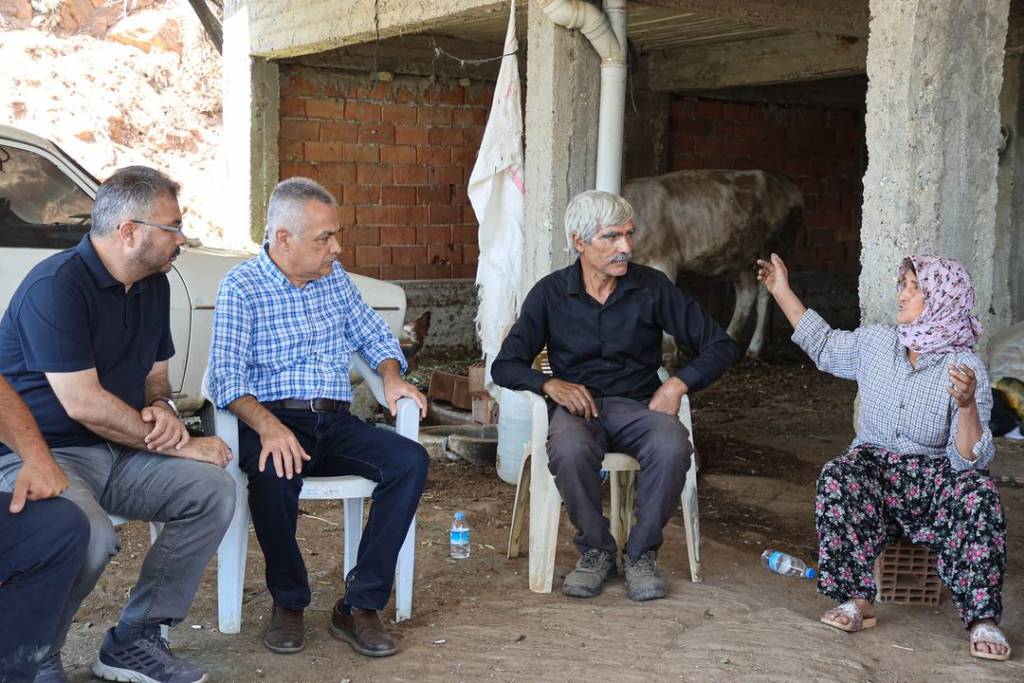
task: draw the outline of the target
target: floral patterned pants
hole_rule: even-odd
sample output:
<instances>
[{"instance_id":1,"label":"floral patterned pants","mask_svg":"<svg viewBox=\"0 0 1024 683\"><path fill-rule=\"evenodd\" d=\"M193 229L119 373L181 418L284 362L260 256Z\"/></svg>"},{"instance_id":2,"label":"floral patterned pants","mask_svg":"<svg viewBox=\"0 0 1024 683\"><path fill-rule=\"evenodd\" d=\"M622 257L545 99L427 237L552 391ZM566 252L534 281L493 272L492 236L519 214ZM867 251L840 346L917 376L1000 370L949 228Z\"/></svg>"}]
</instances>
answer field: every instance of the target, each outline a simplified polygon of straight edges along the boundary
<instances>
[{"instance_id":1,"label":"floral patterned pants","mask_svg":"<svg viewBox=\"0 0 1024 683\"><path fill-rule=\"evenodd\" d=\"M815 517L819 547L819 592L840 602L856 597L874 602L876 591L872 565L886 545L904 536L914 543L927 547L937 554L937 573L948 588L965 627L980 619L1001 620L1001 588L1006 565L1005 523L1001 501L991 478L975 470L955 471L946 458L934 459L921 455L900 455L875 446L861 445L827 463L818 478Z\"/></svg>"}]
</instances>

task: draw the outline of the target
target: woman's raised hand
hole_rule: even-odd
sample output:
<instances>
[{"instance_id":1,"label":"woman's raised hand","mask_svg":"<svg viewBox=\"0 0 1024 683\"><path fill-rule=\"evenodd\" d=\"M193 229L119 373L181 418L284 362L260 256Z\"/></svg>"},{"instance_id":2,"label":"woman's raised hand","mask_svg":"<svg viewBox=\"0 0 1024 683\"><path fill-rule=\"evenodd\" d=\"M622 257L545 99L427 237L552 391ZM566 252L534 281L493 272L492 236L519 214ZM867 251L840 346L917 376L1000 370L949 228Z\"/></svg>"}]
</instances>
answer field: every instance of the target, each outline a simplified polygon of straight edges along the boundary
<instances>
[{"instance_id":1,"label":"woman's raised hand","mask_svg":"<svg viewBox=\"0 0 1024 683\"><path fill-rule=\"evenodd\" d=\"M960 408L966 408L975 404L975 394L977 386L977 380L974 371L969 366L962 364L958 366L949 366L948 370L950 381L947 391L957 402Z\"/></svg>"},{"instance_id":2,"label":"woman's raised hand","mask_svg":"<svg viewBox=\"0 0 1024 683\"><path fill-rule=\"evenodd\" d=\"M760 259L757 260L757 279L763 283L769 292L774 296L789 290L788 270L781 258L773 252L770 257L770 262Z\"/></svg>"}]
</instances>

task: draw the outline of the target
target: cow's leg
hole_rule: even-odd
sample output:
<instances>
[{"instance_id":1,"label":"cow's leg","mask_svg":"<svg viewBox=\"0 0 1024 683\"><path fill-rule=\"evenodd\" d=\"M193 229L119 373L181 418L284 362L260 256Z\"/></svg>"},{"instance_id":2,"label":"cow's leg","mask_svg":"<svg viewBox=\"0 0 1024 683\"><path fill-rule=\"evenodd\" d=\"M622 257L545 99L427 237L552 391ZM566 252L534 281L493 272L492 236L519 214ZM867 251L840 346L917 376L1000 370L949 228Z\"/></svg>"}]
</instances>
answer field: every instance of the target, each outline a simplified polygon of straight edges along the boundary
<instances>
[{"instance_id":1,"label":"cow's leg","mask_svg":"<svg viewBox=\"0 0 1024 683\"><path fill-rule=\"evenodd\" d=\"M677 353L678 349L674 337L666 333L663 335L662 356L662 363L670 372L674 372L678 367ZM677 274L673 264L666 262L651 262L645 265L647 265L665 274L671 282L675 283Z\"/></svg>"},{"instance_id":2,"label":"cow's leg","mask_svg":"<svg viewBox=\"0 0 1024 683\"><path fill-rule=\"evenodd\" d=\"M757 315L754 333L747 350L747 356L752 358L759 359L763 349L769 320L768 312L769 308L769 293L765 287L759 286L757 292Z\"/></svg>"},{"instance_id":3,"label":"cow's leg","mask_svg":"<svg viewBox=\"0 0 1024 683\"><path fill-rule=\"evenodd\" d=\"M736 302L734 312L727 331L732 338L738 342L754 307L757 294L757 284L754 273L745 268L738 271L733 281L736 294Z\"/></svg>"}]
</instances>

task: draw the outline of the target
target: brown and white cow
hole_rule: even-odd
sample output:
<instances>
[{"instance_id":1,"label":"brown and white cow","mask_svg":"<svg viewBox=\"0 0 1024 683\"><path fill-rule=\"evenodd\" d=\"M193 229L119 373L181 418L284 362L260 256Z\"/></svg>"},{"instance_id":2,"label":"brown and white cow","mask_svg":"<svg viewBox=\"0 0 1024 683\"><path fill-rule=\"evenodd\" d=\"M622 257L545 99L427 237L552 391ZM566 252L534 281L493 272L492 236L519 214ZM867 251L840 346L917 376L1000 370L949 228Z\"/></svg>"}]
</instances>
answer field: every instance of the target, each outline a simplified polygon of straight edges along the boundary
<instances>
[{"instance_id":1,"label":"brown and white cow","mask_svg":"<svg viewBox=\"0 0 1024 683\"><path fill-rule=\"evenodd\" d=\"M678 273L686 272L733 281L736 292L736 305L727 332L736 340L742 332L757 301L757 323L747 353L756 358L762 351L767 320L768 293L756 283L753 267L755 260L792 243L802 218L804 202L801 192L789 179L778 173L755 170L684 170L654 177L633 179L624 185L622 195L634 206L636 233L632 260L659 269L675 282Z\"/></svg>"}]
</instances>

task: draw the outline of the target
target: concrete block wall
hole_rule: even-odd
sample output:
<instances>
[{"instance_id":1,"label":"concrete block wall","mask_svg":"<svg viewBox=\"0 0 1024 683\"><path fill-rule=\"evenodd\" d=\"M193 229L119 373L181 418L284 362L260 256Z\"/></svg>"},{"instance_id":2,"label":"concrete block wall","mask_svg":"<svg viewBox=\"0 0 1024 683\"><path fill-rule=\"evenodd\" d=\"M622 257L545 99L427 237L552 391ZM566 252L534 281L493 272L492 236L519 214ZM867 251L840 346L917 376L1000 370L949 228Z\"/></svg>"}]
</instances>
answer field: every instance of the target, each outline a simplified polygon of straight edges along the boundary
<instances>
[{"instance_id":1,"label":"concrete block wall","mask_svg":"<svg viewBox=\"0 0 1024 683\"><path fill-rule=\"evenodd\" d=\"M483 132L493 92L491 83L397 75L390 81L380 81L341 70L282 63L280 79L280 178L302 175L317 180L335 195L340 203L342 262L349 271L388 280L474 278L478 256L477 223L465 191Z\"/></svg>"},{"instance_id":2,"label":"concrete block wall","mask_svg":"<svg viewBox=\"0 0 1024 683\"><path fill-rule=\"evenodd\" d=\"M805 200L805 221L789 256L794 269L854 273L859 271L862 182L867 162L863 111L791 105L769 105L685 97L673 99L670 109L671 169L762 169L782 172L792 179L803 192Z\"/></svg>"}]
</instances>

